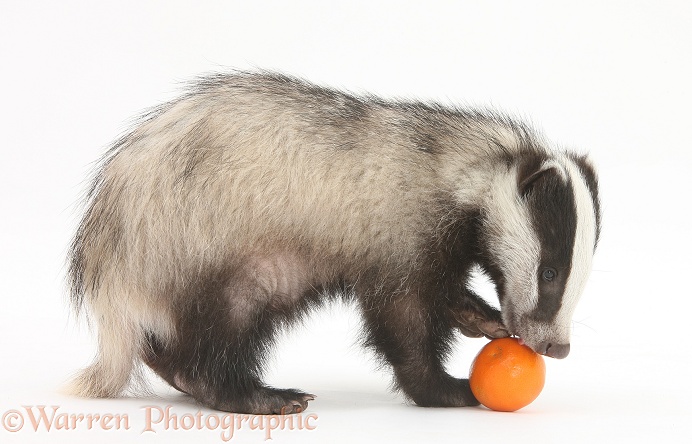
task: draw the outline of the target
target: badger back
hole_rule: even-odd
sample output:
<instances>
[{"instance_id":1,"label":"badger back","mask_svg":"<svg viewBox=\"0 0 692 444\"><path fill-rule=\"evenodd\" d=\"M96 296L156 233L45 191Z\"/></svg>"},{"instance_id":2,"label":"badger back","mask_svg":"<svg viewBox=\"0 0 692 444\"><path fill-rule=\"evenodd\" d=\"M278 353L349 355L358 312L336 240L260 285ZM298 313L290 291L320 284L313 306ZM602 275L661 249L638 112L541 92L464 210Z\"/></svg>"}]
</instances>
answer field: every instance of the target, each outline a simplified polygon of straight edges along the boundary
<instances>
[{"instance_id":1,"label":"badger back","mask_svg":"<svg viewBox=\"0 0 692 444\"><path fill-rule=\"evenodd\" d=\"M232 268L247 256L299 250L322 268L352 267L354 277L364 263L387 262L395 255L401 259L416 258L415 252L424 242L420 239L436 227L435 195L439 193L434 172L429 166L431 154L410 141L412 129L402 123L409 113L406 108L322 88L288 77L266 74L238 74L204 78L187 94L146 114L134 129L114 144L98 170L85 215L72 247L70 272L75 305L80 306L84 294L96 289L109 273L151 294L171 294L170 285L199 281L198 273Z\"/></svg>"}]
</instances>

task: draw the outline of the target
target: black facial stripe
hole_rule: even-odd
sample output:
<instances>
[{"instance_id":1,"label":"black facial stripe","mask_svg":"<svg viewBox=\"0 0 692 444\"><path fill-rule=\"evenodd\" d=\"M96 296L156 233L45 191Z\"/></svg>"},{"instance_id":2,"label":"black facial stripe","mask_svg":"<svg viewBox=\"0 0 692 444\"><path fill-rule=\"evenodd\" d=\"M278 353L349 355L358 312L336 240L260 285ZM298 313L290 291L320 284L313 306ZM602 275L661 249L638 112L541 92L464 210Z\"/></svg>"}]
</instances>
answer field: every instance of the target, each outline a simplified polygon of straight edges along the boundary
<instances>
[{"instance_id":1,"label":"black facial stripe","mask_svg":"<svg viewBox=\"0 0 692 444\"><path fill-rule=\"evenodd\" d=\"M558 172L554 171L541 177L532 187L526 198L535 231L541 246L541 254L540 263L537 273L539 297L537 305L531 317L539 321L548 322L552 321L559 311L572 264L572 257L576 234L576 203L571 181L565 182ZM547 267L555 268L557 274L552 281L547 281L541 278L542 270Z\"/></svg>"},{"instance_id":2,"label":"black facial stripe","mask_svg":"<svg viewBox=\"0 0 692 444\"><path fill-rule=\"evenodd\" d=\"M598 182L596 173L591 165L587 162L586 157L582 156L572 155L572 159L579 169L584 179L591 196L593 203L596 222L596 245L600 237L601 219L601 212L598 191Z\"/></svg>"}]
</instances>

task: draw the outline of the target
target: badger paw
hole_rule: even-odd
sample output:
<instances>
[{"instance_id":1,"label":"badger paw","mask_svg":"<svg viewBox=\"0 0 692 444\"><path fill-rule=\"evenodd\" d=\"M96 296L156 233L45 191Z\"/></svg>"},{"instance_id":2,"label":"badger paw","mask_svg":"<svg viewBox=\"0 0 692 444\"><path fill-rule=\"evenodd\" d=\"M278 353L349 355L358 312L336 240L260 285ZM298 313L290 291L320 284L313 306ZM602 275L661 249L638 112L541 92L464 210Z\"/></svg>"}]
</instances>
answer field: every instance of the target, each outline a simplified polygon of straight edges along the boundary
<instances>
[{"instance_id":1,"label":"badger paw","mask_svg":"<svg viewBox=\"0 0 692 444\"><path fill-rule=\"evenodd\" d=\"M285 415L289 414L300 413L306 410L308 406L308 402L315 399L315 395L292 389L279 389L267 387L263 387L251 394L244 399L235 399L230 402L213 404L212 407L220 410L239 413L261 414L265 415L270 414L274 414Z\"/></svg>"},{"instance_id":2,"label":"badger paw","mask_svg":"<svg viewBox=\"0 0 692 444\"><path fill-rule=\"evenodd\" d=\"M452 311L453 316L457 323L457 328L466 336L476 338L484 336L489 339L500 338L510 336L509 332L504 325L499 311L489 306L483 307L464 305L463 307Z\"/></svg>"}]
</instances>

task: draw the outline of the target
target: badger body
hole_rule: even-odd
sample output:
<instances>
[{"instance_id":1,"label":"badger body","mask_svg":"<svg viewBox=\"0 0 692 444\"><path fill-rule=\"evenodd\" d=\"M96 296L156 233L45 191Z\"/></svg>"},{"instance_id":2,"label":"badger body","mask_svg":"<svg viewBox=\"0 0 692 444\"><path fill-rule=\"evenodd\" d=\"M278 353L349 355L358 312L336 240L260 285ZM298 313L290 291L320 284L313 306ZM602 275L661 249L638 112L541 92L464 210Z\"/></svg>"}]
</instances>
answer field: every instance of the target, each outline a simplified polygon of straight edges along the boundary
<instances>
[{"instance_id":1,"label":"badger body","mask_svg":"<svg viewBox=\"0 0 692 444\"><path fill-rule=\"evenodd\" d=\"M470 337L516 335L536 351L556 358L567 356L572 313L589 272L600 223L596 175L587 157L553 149L527 125L498 113L351 95L278 74L264 72L221 74L200 79L185 96L152 110L105 154L88 195L86 212L70 248L69 277L74 307L88 312L98 328L98 354L94 362L75 378L71 391L82 396L105 397L120 395L142 361L169 383L207 406L221 410L252 413L289 413L303 410L314 396L301 391L272 388L262 382L262 366L276 331L329 299L342 297L355 300L363 316L368 344L392 367L397 385L409 399L422 406L460 406L477 404L466 381L446 374L443 364L457 328ZM474 293L467 283L472 267L480 267L496 285L501 311L495 310Z\"/></svg>"}]
</instances>

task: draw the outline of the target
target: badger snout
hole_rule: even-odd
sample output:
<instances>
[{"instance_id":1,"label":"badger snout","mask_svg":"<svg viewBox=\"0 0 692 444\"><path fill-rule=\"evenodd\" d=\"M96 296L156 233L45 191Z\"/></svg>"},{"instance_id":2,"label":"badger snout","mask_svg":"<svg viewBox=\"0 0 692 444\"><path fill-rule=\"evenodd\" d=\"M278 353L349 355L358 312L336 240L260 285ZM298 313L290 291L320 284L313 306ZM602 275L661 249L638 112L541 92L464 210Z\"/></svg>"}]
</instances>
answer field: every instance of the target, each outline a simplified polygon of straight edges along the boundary
<instances>
[{"instance_id":1,"label":"badger snout","mask_svg":"<svg viewBox=\"0 0 692 444\"><path fill-rule=\"evenodd\" d=\"M537 353L543 355L553 358L560 359L567 357L570 351L570 344L568 343L564 344L556 342L548 341L543 341L539 342L535 345L528 342L522 338L519 338L520 343L525 344Z\"/></svg>"},{"instance_id":2,"label":"badger snout","mask_svg":"<svg viewBox=\"0 0 692 444\"><path fill-rule=\"evenodd\" d=\"M534 350L538 353L546 356L558 359L562 359L568 356L570 349L570 343L562 344L545 341L539 343Z\"/></svg>"},{"instance_id":3,"label":"badger snout","mask_svg":"<svg viewBox=\"0 0 692 444\"><path fill-rule=\"evenodd\" d=\"M521 343L527 346L537 353L551 358L562 359L567 357L570 352L570 337L571 329L565 325L569 325L569 321L551 322L545 322L541 320L537 320L533 312L527 314L519 315L511 307L507 307L502 311L503 321L511 335L518 337Z\"/></svg>"}]
</instances>

